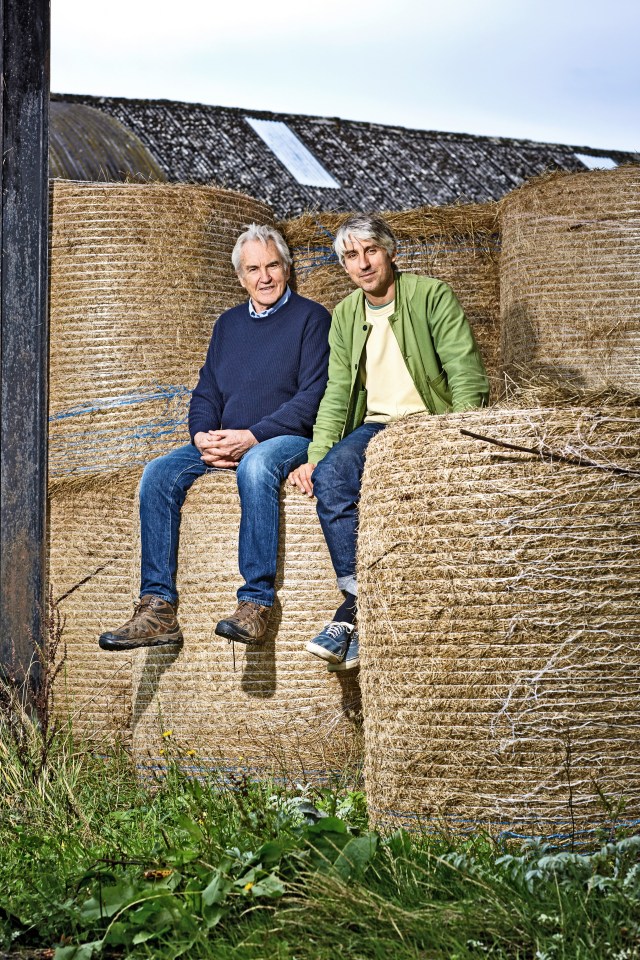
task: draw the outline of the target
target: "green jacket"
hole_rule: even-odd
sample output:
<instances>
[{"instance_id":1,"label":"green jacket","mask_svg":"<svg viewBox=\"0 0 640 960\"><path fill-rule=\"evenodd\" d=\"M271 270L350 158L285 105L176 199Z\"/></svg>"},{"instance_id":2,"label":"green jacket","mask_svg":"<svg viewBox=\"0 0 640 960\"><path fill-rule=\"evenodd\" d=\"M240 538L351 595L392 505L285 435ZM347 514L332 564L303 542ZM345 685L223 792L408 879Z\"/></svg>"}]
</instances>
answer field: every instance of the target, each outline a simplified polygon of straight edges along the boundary
<instances>
[{"instance_id":1,"label":"green jacket","mask_svg":"<svg viewBox=\"0 0 640 960\"><path fill-rule=\"evenodd\" d=\"M398 273L395 282L395 311L389 320L410 374L427 410L435 414L486 406L489 394L488 378L470 327L459 302L448 284L429 277ZM309 462L318 463L334 445L363 422L367 405L366 389L361 378L361 362L370 328L366 320L363 290L357 289L335 307L329 336L330 350L328 383L317 414L313 437L308 453Z\"/></svg>"}]
</instances>

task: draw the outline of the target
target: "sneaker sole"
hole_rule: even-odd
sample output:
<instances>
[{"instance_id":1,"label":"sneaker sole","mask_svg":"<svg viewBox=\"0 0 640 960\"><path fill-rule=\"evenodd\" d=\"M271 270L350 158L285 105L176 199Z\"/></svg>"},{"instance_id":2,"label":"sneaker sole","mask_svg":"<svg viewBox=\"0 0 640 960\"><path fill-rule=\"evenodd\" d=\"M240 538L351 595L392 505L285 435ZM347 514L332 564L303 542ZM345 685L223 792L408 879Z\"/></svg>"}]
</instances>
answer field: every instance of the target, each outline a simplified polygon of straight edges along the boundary
<instances>
[{"instance_id":1,"label":"sneaker sole","mask_svg":"<svg viewBox=\"0 0 640 960\"><path fill-rule=\"evenodd\" d=\"M111 651L125 650L158 646L180 646L184 643L182 634L175 636L160 636L150 640L136 641L124 641L105 635L100 636L98 642L100 648L104 650Z\"/></svg>"},{"instance_id":2,"label":"sneaker sole","mask_svg":"<svg viewBox=\"0 0 640 960\"><path fill-rule=\"evenodd\" d=\"M229 640L240 642L249 645L256 643L260 638L252 637L246 634L242 634L237 626L231 624L226 621L220 621L215 628L215 634Z\"/></svg>"},{"instance_id":3,"label":"sneaker sole","mask_svg":"<svg viewBox=\"0 0 640 960\"><path fill-rule=\"evenodd\" d=\"M348 660L346 660L339 663L329 664L327 668L329 672L345 671L359 667L360 662L358 657Z\"/></svg>"},{"instance_id":4,"label":"sneaker sole","mask_svg":"<svg viewBox=\"0 0 640 960\"><path fill-rule=\"evenodd\" d=\"M311 641L306 644L305 649L312 654L321 659L335 665L340 665L342 662L339 656L330 652L324 647Z\"/></svg>"}]
</instances>

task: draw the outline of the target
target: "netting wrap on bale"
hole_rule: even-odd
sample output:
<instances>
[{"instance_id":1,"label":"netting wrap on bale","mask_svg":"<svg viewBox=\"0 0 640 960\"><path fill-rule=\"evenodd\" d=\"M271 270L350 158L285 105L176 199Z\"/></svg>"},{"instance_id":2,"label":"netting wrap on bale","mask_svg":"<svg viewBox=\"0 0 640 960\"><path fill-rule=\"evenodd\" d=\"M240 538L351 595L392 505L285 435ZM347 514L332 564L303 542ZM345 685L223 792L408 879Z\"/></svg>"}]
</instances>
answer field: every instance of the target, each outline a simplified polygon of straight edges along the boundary
<instances>
[{"instance_id":1,"label":"netting wrap on bale","mask_svg":"<svg viewBox=\"0 0 640 960\"><path fill-rule=\"evenodd\" d=\"M50 431L49 466L51 476L129 468L188 440L186 421L190 394L203 363L215 319L224 310L245 299L229 259L238 234L251 222L273 223L269 208L247 196L211 187L180 184L103 184L54 181L52 190L51 265Z\"/></svg>"},{"instance_id":2,"label":"netting wrap on bale","mask_svg":"<svg viewBox=\"0 0 640 960\"><path fill-rule=\"evenodd\" d=\"M490 378L493 397L498 394L500 383L499 287L498 268L499 246L495 204L426 207L408 211L383 214L398 240L397 266L400 270L435 277L445 281L453 288L467 315ZM353 284L334 254L332 246L336 231L349 214L308 214L280 225L293 253L297 290L302 295L318 301L330 310L353 290Z\"/></svg>"},{"instance_id":3,"label":"netting wrap on bale","mask_svg":"<svg viewBox=\"0 0 640 960\"><path fill-rule=\"evenodd\" d=\"M640 525L635 508L640 498L640 410L631 408L605 411L577 408L508 411L497 408L440 417L412 417L384 430L369 446L360 507L359 564L362 688L365 723L365 774L371 814L379 824L443 823L462 830L477 827L535 835L574 836L611 823L617 814L629 822L640 818Z\"/></svg>"},{"instance_id":4,"label":"netting wrap on bale","mask_svg":"<svg viewBox=\"0 0 640 960\"><path fill-rule=\"evenodd\" d=\"M319 780L361 759L359 725L360 698L358 682L351 671L345 675L328 673L325 665L304 651L304 644L330 619L341 598L312 502L291 487L282 493L276 602L265 641L254 646L233 645L213 633L216 623L235 609L235 592L241 583L236 563L240 509L234 473L216 471L199 479L190 490L182 514L178 578L180 596L179 619L185 640L182 651L158 648L135 652L133 688L133 741L136 760L145 767L162 764L167 744L161 735L171 729L172 739L185 753L193 751L189 764L232 771L247 769L290 777Z\"/></svg>"},{"instance_id":5,"label":"netting wrap on bale","mask_svg":"<svg viewBox=\"0 0 640 960\"><path fill-rule=\"evenodd\" d=\"M638 395L640 383L640 166L625 166L612 171L595 171L570 175L559 173L539 178L508 195L500 204L502 247L500 276L503 358L504 368L514 381L531 379L541 373L586 389L606 387L622 388Z\"/></svg>"},{"instance_id":6,"label":"netting wrap on bale","mask_svg":"<svg viewBox=\"0 0 640 960\"><path fill-rule=\"evenodd\" d=\"M54 480L49 489L49 582L63 618L63 648L58 653L65 658L55 685L55 709L59 716L71 718L75 732L99 742L116 739L131 741L131 655L109 656L98 650L97 637L105 630L118 626L131 616L139 585L132 580L132 567L135 545L134 507L141 470L133 469L98 476L68 477Z\"/></svg>"}]
</instances>

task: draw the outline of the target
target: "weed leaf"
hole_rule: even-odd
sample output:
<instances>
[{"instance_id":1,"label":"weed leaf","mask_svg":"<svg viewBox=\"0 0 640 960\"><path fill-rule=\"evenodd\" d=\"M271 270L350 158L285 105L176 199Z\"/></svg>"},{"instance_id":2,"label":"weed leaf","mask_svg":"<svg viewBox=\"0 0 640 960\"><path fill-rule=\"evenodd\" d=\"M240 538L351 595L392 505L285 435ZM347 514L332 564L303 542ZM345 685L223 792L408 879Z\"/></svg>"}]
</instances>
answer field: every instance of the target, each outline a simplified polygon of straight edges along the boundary
<instances>
[{"instance_id":1,"label":"weed leaf","mask_svg":"<svg viewBox=\"0 0 640 960\"><path fill-rule=\"evenodd\" d=\"M89 942L84 944L68 946L60 946L56 948L54 955L54 960L90 960L102 952L103 940Z\"/></svg>"},{"instance_id":2,"label":"weed leaf","mask_svg":"<svg viewBox=\"0 0 640 960\"><path fill-rule=\"evenodd\" d=\"M361 837L352 838L344 847L334 863L334 869L343 880L347 881L356 875L361 875L376 853L378 838L375 833L369 833Z\"/></svg>"}]
</instances>

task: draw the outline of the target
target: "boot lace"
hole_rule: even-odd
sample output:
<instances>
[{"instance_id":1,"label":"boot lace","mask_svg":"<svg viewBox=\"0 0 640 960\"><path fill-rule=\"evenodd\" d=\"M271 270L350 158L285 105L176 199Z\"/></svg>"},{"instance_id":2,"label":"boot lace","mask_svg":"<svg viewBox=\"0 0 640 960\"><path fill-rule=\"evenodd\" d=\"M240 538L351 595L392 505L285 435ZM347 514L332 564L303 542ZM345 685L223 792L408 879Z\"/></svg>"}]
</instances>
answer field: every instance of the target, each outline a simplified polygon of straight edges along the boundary
<instances>
[{"instance_id":1,"label":"boot lace","mask_svg":"<svg viewBox=\"0 0 640 960\"><path fill-rule=\"evenodd\" d=\"M346 629L349 635L353 632L354 626L345 622L331 621L325 625L325 631L331 639L337 639L344 631Z\"/></svg>"}]
</instances>

